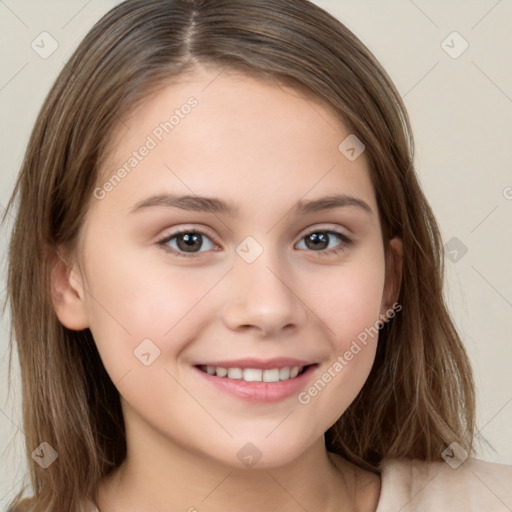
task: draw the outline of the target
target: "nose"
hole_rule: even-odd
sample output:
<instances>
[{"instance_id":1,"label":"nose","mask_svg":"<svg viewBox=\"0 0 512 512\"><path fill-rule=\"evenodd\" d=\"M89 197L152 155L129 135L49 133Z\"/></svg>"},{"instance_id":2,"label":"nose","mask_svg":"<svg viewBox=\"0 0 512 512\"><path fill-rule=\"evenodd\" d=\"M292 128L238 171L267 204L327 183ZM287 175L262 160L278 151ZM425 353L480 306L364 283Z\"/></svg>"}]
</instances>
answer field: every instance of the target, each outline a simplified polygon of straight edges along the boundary
<instances>
[{"instance_id":1,"label":"nose","mask_svg":"<svg viewBox=\"0 0 512 512\"><path fill-rule=\"evenodd\" d=\"M304 323L306 318L305 306L294 287L296 283L292 273L285 263L278 264L277 258L270 258L270 251L266 250L255 262L248 263L237 256L233 271L229 273L229 280L225 283L227 299L223 313L224 321L229 328L236 331L254 330L264 337L276 336L282 331L296 329Z\"/></svg>"}]
</instances>

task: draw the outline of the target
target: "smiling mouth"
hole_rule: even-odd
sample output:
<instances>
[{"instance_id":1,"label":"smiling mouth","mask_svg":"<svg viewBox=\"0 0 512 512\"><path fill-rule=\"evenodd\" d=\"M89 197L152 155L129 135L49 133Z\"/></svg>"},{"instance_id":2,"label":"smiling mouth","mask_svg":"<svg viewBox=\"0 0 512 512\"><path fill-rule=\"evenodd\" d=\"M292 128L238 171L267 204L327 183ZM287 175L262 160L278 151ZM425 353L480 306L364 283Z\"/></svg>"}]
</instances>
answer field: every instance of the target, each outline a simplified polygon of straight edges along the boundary
<instances>
[{"instance_id":1,"label":"smiling mouth","mask_svg":"<svg viewBox=\"0 0 512 512\"><path fill-rule=\"evenodd\" d=\"M270 369L248 368L231 367L229 368L206 365L197 365L198 369L212 376L236 380L242 380L248 382L265 382L270 383L291 380L301 375L311 367L316 366L315 364L304 366L290 366Z\"/></svg>"}]
</instances>

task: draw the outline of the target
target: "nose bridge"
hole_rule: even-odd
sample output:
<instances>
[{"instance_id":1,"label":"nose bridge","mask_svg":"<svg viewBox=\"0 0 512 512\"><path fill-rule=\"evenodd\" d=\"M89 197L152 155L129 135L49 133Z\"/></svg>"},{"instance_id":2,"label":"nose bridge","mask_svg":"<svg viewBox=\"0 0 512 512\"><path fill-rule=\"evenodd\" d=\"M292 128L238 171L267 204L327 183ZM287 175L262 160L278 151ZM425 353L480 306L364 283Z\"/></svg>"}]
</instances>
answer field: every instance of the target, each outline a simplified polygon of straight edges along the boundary
<instances>
[{"instance_id":1,"label":"nose bridge","mask_svg":"<svg viewBox=\"0 0 512 512\"><path fill-rule=\"evenodd\" d=\"M230 280L224 319L230 328L234 329L244 326L252 326L266 333L277 332L287 326L292 325L296 326L302 322L304 313L302 304L293 291L293 278L291 273L287 271L285 259L279 256L277 247L272 247L268 241L265 245L248 236L236 249L234 265Z\"/></svg>"}]
</instances>

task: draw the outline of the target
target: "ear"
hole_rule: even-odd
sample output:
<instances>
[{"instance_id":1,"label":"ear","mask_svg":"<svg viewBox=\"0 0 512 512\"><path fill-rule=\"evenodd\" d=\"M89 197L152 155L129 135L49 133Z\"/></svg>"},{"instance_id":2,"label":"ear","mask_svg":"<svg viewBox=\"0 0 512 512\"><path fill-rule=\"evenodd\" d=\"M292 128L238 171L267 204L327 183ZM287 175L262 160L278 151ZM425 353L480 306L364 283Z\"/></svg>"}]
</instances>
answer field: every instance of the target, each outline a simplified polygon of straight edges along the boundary
<instances>
[{"instance_id":1,"label":"ear","mask_svg":"<svg viewBox=\"0 0 512 512\"><path fill-rule=\"evenodd\" d=\"M402 241L400 237L395 237L390 240L388 247L385 248L386 254L386 259L385 280L381 310L381 314L383 314L393 306L398 300L400 294L402 279L402 272L403 250Z\"/></svg>"},{"instance_id":2,"label":"ear","mask_svg":"<svg viewBox=\"0 0 512 512\"><path fill-rule=\"evenodd\" d=\"M68 261L72 258L66 259L66 251L60 246L55 252L51 260L51 291L53 307L60 322L69 329L74 330L80 330L88 327L89 323L84 300L84 289L82 283L82 279L77 264L68 265Z\"/></svg>"}]
</instances>

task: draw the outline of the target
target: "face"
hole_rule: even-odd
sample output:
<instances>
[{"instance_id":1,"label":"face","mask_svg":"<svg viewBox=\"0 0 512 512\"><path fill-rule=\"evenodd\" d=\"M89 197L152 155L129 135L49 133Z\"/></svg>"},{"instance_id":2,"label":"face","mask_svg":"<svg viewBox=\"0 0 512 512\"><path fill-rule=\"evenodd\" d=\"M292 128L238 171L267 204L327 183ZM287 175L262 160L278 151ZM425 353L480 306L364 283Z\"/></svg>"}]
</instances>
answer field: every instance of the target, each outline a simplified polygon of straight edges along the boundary
<instances>
[{"instance_id":1,"label":"face","mask_svg":"<svg viewBox=\"0 0 512 512\"><path fill-rule=\"evenodd\" d=\"M127 427L136 435L157 437L162 446L175 446L235 467L245 467L249 457L261 458L258 467L269 467L290 462L321 438L353 401L369 374L375 354L379 316L389 308L388 293L390 285L376 201L365 154L350 160L337 147L351 132L320 102L304 98L297 91L226 71L198 68L194 73L172 83L147 100L120 123L82 230L71 282L76 291L75 305L56 306L60 320L70 328L90 328L108 373L121 394Z\"/></svg>"}]
</instances>

